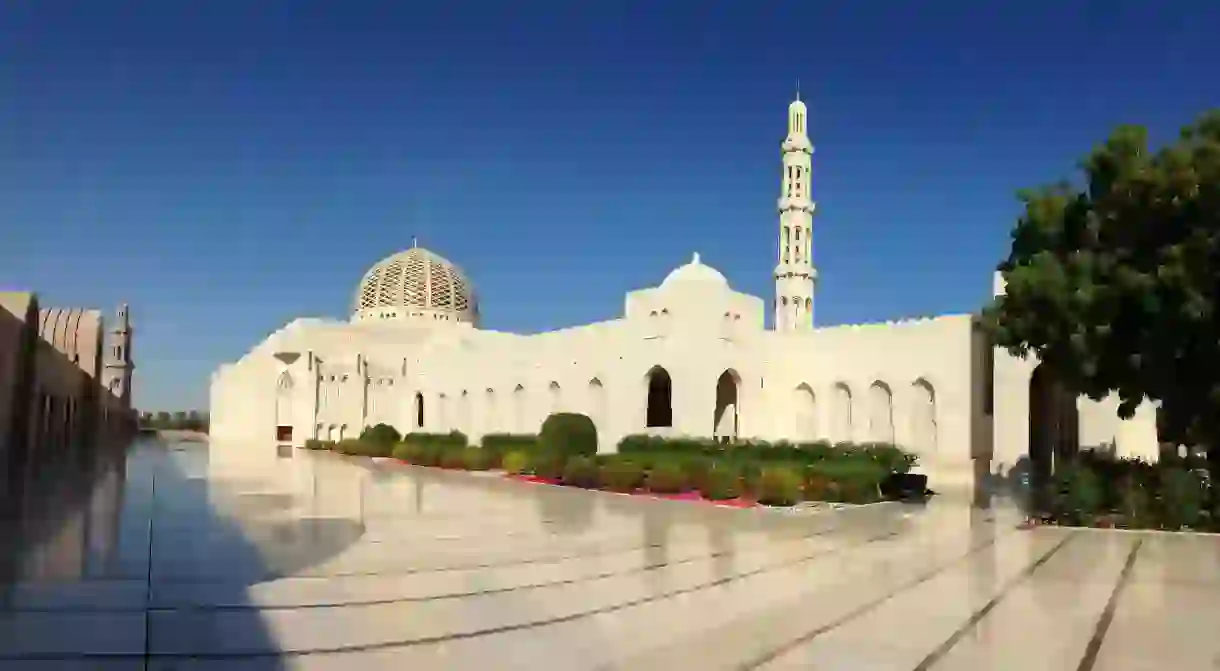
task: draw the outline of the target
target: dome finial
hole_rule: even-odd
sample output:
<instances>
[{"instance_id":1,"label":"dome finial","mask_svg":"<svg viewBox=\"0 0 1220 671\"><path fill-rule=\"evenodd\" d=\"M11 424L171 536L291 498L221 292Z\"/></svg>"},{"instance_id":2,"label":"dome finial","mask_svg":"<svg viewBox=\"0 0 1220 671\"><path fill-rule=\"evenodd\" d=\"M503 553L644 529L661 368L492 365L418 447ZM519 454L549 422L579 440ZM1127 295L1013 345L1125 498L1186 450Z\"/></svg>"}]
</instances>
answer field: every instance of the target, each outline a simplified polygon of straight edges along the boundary
<instances>
[{"instance_id":1,"label":"dome finial","mask_svg":"<svg viewBox=\"0 0 1220 671\"><path fill-rule=\"evenodd\" d=\"M796 101L800 102L800 79L797 77L795 85L795 97Z\"/></svg>"},{"instance_id":2,"label":"dome finial","mask_svg":"<svg viewBox=\"0 0 1220 671\"><path fill-rule=\"evenodd\" d=\"M694 252L692 257L691 264L699 264L701 263L700 258L700 256L698 252Z\"/></svg>"},{"instance_id":3,"label":"dome finial","mask_svg":"<svg viewBox=\"0 0 1220 671\"><path fill-rule=\"evenodd\" d=\"M412 241L411 246L414 250L414 248L418 248L418 241L417 236L412 236Z\"/></svg>"}]
</instances>

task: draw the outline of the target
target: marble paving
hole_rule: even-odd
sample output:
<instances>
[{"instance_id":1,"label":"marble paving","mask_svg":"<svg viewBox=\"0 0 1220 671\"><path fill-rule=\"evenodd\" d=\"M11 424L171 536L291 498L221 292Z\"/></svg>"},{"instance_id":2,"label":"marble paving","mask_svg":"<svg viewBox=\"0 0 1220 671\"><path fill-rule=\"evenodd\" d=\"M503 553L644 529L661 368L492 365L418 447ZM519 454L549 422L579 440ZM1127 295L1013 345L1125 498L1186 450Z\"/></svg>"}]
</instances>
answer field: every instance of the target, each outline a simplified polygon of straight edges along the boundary
<instances>
[{"instance_id":1,"label":"marble paving","mask_svg":"<svg viewBox=\"0 0 1220 671\"><path fill-rule=\"evenodd\" d=\"M889 504L794 514L730 509L544 486L296 451L289 458L231 459L243 446L169 446L138 444L127 454L36 485L6 509L1 548L0 669L601 669L1056 670L1220 669L1220 545L1218 537L1057 529L1017 530L1015 511L978 509L949 499L918 507Z\"/></svg>"}]
</instances>

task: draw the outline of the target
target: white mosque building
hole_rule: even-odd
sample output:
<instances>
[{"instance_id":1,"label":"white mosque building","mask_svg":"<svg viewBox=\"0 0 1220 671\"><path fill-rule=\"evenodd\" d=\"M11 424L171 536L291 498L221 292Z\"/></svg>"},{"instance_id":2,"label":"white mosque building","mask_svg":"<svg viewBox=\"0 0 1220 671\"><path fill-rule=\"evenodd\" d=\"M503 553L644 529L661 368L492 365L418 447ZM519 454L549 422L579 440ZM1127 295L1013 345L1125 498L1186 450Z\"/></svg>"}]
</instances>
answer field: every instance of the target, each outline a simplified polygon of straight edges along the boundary
<instances>
[{"instance_id":1,"label":"white mosque building","mask_svg":"<svg viewBox=\"0 0 1220 671\"><path fill-rule=\"evenodd\" d=\"M278 330L236 362L222 365L211 380L212 449L275 452L277 444L302 445L307 438L353 438L365 427L385 422L405 433L463 431L474 441L488 433L536 433L545 417L556 411L583 411L597 424L601 451L612 451L623 436L642 433L739 439L895 442L916 452L935 489L974 486L981 474L1009 470L1028 455L1048 470L1058 451L1108 444L1122 453L1156 458L1155 409L1145 403L1131 420L1119 420L1114 399L1099 402L1066 397L1030 362L990 347L971 314L857 325L814 326L814 295L818 277L811 255L814 207L810 192L813 147L806 132L807 108L799 99L789 105L787 135L782 144L783 178L779 195L773 329L765 328L766 301L734 290L722 274L694 256L656 286L628 292L620 318L545 333L520 334L481 329L475 286L456 264L414 245L375 264L360 281L349 320L298 319ZM997 273L995 292L1005 289Z\"/></svg>"}]
</instances>

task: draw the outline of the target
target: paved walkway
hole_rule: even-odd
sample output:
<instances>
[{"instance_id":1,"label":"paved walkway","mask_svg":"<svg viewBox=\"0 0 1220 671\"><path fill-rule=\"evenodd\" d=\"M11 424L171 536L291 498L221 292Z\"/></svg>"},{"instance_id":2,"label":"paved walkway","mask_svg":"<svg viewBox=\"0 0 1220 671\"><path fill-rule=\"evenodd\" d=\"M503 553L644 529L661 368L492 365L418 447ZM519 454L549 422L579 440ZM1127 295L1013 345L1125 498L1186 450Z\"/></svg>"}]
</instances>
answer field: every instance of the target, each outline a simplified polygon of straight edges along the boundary
<instances>
[{"instance_id":1,"label":"paved walkway","mask_svg":"<svg viewBox=\"0 0 1220 671\"><path fill-rule=\"evenodd\" d=\"M1214 537L1043 529L1017 532L1015 515L943 501L915 509L892 504L814 514L743 511L572 490L398 466L369 466L300 450L288 459L224 464L199 444L172 450L144 444L124 462L96 467L84 486L26 507L21 524L5 530L8 589L0 609L0 669L602 669L1054 670L1220 669L1220 540Z\"/></svg>"}]
</instances>

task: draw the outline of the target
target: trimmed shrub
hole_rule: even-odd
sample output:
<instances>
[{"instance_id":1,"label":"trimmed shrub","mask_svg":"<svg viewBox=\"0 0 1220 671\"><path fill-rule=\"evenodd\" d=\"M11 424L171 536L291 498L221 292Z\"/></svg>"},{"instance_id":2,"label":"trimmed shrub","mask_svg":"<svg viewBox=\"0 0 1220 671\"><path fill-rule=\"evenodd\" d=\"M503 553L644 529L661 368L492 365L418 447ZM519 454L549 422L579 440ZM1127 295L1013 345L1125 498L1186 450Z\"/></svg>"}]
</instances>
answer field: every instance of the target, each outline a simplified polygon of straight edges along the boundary
<instances>
[{"instance_id":1,"label":"trimmed shrub","mask_svg":"<svg viewBox=\"0 0 1220 671\"><path fill-rule=\"evenodd\" d=\"M730 464L724 463L717 463L707 471L704 482L700 488L702 495L709 500L725 500L739 498L742 494L741 470Z\"/></svg>"},{"instance_id":2,"label":"trimmed shrub","mask_svg":"<svg viewBox=\"0 0 1220 671\"><path fill-rule=\"evenodd\" d=\"M524 474L530 472L531 466L531 453L518 449L507 452L502 459L502 467L507 473L516 474Z\"/></svg>"},{"instance_id":3,"label":"trimmed shrub","mask_svg":"<svg viewBox=\"0 0 1220 671\"><path fill-rule=\"evenodd\" d=\"M335 447L335 451L348 456L381 457L388 456L392 450L392 445L383 445L357 439L346 439L339 442Z\"/></svg>"},{"instance_id":4,"label":"trimmed shrub","mask_svg":"<svg viewBox=\"0 0 1220 671\"><path fill-rule=\"evenodd\" d=\"M648 473L645 482L645 487L650 491L657 493L680 493L690 488L689 478L681 463L676 461L665 461L655 465Z\"/></svg>"},{"instance_id":5,"label":"trimmed shrub","mask_svg":"<svg viewBox=\"0 0 1220 671\"><path fill-rule=\"evenodd\" d=\"M403 442L399 442L392 448L391 456L396 459L410 463L415 463L422 448L419 444Z\"/></svg>"},{"instance_id":6,"label":"trimmed shrub","mask_svg":"<svg viewBox=\"0 0 1220 671\"><path fill-rule=\"evenodd\" d=\"M1193 471L1171 466L1160 471L1161 509L1161 518L1163 529L1178 530L1200 524L1206 504L1207 491L1201 478Z\"/></svg>"},{"instance_id":7,"label":"trimmed shrub","mask_svg":"<svg viewBox=\"0 0 1220 671\"><path fill-rule=\"evenodd\" d=\"M496 454L502 456L513 450L536 451L539 445L539 437L535 434L516 434L499 433L484 435L481 440L482 448L491 450Z\"/></svg>"},{"instance_id":8,"label":"trimmed shrub","mask_svg":"<svg viewBox=\"0 0 1220 671\"><path fill-rule=\"evenodd\" d=\"M563 469L562 482L566 485L585 488L596 488L599 483L599 469L593 458L577 456L569 459Z\"/></svg>"},{"instance_id":9,"label":"trimmed shrub","mask_svg":"<svg viewBox=\"0 0 1220 671\"><path fill-rule=\"evenodd\" d=\"M618 492L632 492L643 484L645 477L645 471L638 463L625 459L620 458L608 461L599 468L599 481L601 488Z\"/></svg>"},{"instance_id":10,"label":"trimmed shrub","mask_svg":"<svg viewBox=\"0 0 1220 671\"><path fill-rule=\"evenodd\" d=\"M358 438L362 441L379 445L384 445L392 447L395 443L399 442L402 438L398 431L390 424L381 423L365 428Z\"/></svg>"},{"instance_id":11,"label":"trimmed shrub","mask_svg":"<svg viewBox=\"0 0 1220 671\"><path fill-rule=\"evenodd\" d=\"M436 445L454 445L462 447L466 447L469 443L467 436L463 433L455 430L445 434L437 433L415 432L409 433L402 437L402 441L410 443Z\"/></svg>"},{"instance_id":12,"label":"trimmed shrub","mask_svg":"<svg viewBox=\"0 0 1220 671\"><path fill-rule=\"evenodd\" d=\"M467 447L455 445L447 445L441 451L439 464L442 468L453 469L461 469L465 468L465 455Z\"/></svg>"},{"instance_id":13,"label":"trimmed shrub","mask_svg":"<svg viewBox=\"0 0 1220 671\"><path fill-rule=\"evenodd\" d=\"M441 465L442 457L445 447L442 445L423 443L418 445L413 449L417 451L411 463L422 466L435 467Z\"/></svg>"},{"instance_id":14,"label":"trimmed shrub","mask_svg":"<svg viewBox=\"0 0 1220 671\"><path fill-rule=\"evenodd\" d=\"M564 455L543 451L534 455L531 463L533 472L537 477L555 480L561 479L563 475L567 460Z\"/></svg>"},{"instance_id":15,"label":"trimmed shrub","mask_svg":"<svg viewBox=\"0 0 1220 671\"><path fill-rule=\"evenodd\" d=\"M492 451L485 448L471 446L463 449L463 467L468 470L473 471L486 471L493 467L495 460L495 456Z\"/></svg>"},{"instance_id":16,"label":"trimmed shrub","mask_svg":"<svg viewBox=\"0 0 1220 671\"><path fill-rule=\"evenodd\" d=\"M801 500L802 483L800 473L793 468L784 466L771 466L764 469L758 478L758 499L761 504L773 506L793 506Z\"/></svg>"},{"instance_id":17,"label":"trimmed shrub","mask_svg":"<svg viewBox=\"0 0 1220 671\"><path fill-rule=\"evenodd\" d=\"M304 443L304 449L315 450L323 450L334 449L336 443L333 441L318 439L307 439Z\"/></svg>"},{"instance_id":18,"label":"trimmed shrub","mask_svg":"<svg viewBox=\"0 0 1220 671\"><path fill-rule=\"evenodd\" d=\"M539 436L540 448L543 452L566 457L575 456L585 456L592 457L597 454L598 442L596 426L588 416L577 413L553 413L543 422Z\"/></svg>"}]
</instances>

